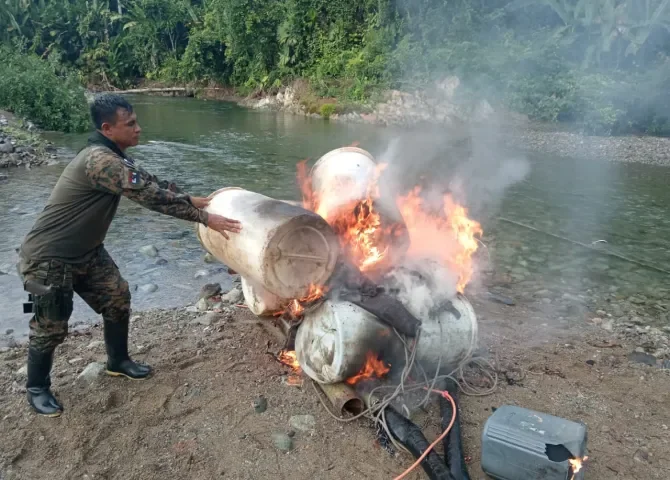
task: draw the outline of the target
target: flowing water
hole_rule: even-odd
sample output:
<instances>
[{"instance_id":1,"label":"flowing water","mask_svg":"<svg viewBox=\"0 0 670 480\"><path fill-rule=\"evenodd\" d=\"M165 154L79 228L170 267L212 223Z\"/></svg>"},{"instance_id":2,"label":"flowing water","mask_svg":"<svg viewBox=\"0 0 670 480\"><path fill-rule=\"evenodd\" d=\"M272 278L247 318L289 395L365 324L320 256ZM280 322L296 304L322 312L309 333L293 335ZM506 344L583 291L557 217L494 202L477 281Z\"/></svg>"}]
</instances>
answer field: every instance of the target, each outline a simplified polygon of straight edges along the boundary
<instances>
[{"instance_id":1,"label":"flowing water","mask_svg":"<svg viewBox=\"0 0 670 480\"><path fill-rule=\"evenodd\" d=\"M507 191L495 216L536 228L539 232L511 223L493 219L484 224L486 249L479 250L482 256L491 255L494 266L480 276L490 288L537 305L548 321L562 321L577 311L605 309L615 317L640 315L660 325L667 324L670 277L658 270L670 271L670 168L573 160L542 155L529 155L531 170L526 180ZM294 165L303 158L317 158L329 150L357 141L375 155L381 154L399 133L387 129L243 109L232 104L177 98L137 97L132 99L143 129L143 144L132 151L132 155L159 178L174 180L190 194L204 196L221 187L234 185L278 198L298 199ZM124 199L105 243L133 290L133 308L172 307L194 302L201 285L218 281L225 289L232 281L220 264L206 264L192 224L154 213ZM0 184L0 270L9 275L0 275L0 336L10 328L17 339L26 334L28 316L21 313L24 296L15 270L16 249L36 218L65 164L29 170L9 170L9 181ZM84 144L86 136L52 136L52 141L70 155ZM97 318L78 298L71 324L86 323ZM159 251L159 258L148 258L138 251L144 245L154 245ZM144 292L143 285L154 284L159 288L152 293ZM629 259L625 260L601 253L605 250ZM584 244L580 245L554 237L548 233Z\"/></svg>"}]
</instances>

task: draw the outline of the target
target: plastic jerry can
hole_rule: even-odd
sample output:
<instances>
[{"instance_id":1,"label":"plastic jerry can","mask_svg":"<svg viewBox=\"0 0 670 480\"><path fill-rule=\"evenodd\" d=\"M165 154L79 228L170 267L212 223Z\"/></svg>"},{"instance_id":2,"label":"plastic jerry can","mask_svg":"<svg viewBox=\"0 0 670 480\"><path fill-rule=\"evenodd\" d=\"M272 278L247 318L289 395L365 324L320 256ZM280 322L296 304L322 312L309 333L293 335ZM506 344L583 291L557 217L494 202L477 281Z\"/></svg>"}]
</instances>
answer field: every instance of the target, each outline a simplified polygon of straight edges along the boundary
<instances>
[{"instance_id":1,"label":"plastic jerry can","mask_svg":"<svg viewBox=\"0 0 670 480\"><path fill-rule=\"evenodd\" d=\"M491 477L498 480L582 480L584 476L584 461L587 439L587 430L585 425L550 415L514 406L502 406L486 422L482 436L482 470Z\"/></svg>"}]
</instances>

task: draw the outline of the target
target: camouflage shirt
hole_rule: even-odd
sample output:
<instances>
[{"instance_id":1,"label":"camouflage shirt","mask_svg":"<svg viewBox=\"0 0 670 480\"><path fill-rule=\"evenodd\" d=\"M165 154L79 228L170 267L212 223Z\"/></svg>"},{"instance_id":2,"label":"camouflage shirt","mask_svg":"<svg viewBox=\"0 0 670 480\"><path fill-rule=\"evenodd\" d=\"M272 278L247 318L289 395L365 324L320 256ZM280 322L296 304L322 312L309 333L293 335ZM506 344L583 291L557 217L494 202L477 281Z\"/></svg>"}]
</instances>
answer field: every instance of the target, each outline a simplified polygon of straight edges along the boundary
<instances>
[{"instance_id":1,"label":"camouflage shirt","mask_svg":"<svg viewBox=\"0 0 670 480\"><path fill-rule=\"evenodd\" d=\"M152 210L181 219L200 223L207 225L207 213L195 207L188 196L172 183L161 181L141 168L130 158L121 156L113 150L103 145L90 145L81 151L62 173L48 200L47 204L21 246L22 255L32 260L55 259L75 263L87 261L103 242L117 209L122 195Z\"/></svg>"}]
</instances>

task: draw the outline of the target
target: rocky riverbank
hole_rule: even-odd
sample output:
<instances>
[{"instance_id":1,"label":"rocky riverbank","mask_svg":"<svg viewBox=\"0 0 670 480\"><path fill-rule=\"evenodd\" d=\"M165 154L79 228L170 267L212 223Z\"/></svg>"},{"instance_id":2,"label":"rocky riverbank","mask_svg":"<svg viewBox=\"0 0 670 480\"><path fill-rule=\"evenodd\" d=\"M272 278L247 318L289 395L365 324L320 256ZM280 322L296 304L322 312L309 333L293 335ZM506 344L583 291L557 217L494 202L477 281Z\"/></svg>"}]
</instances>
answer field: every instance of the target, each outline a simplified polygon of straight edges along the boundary
<instances>
[{"instance_id":1,"label":"rocky riverbank","mask_svg":"<svg viewBox=\"0 0 670 480\"><path fill-rule=\"evenodd\" d=\"M22 167L27 168L49 164L56 161L55 148L48 142L42 138L37 128L30 122L19 119L10 113L0 110L0 168Z\"/></svg>"},{"instance_id":2,"label":"rocky riverbank","mask_svg":"<svg viewBox=\"0 0 670 480\"><path fill-rule=\"evenodd\" d=\"M661 166L670 166L670 138L632 135L618 136L602 136L588 135L554 124L545 124L532 121L525 116L496 107L485 99L461 98L458 93L460 78L450 75L427 89L419 91L406 91L390 90L384 93L376 103L366 104L344 104L335 98L321 98L316 96L304 80L297 81L292 85L270 94L257 94L244 98L235 93L234 89L217 85L176 87L154 82L142 84L142 88L131 90L126 93L173 96L177 95L232 102L247 108L284 112L291 114L351 123L370 124L389 127L416 127L421 125L440 126L450 129L466 129L472 125L480 125L493 121L502 133L503 146L512 149L522 149L526 151L589 160L596 159L607 161L643 163Z\"/></svg>"},{"instance_id":3,"label":"rocky riverbank","mask_svg":"<svg viewBox=\"0 0 670 480\"><path fill-rule=\"evenodd\" d=\"M318 99L305 92L305 87L297 86L288 87L275 94L249 99L239 99L238 103L249 108L281 111L318 118L325 117L330 120L400 127L415 127L422 124L457 129L473 125L480 125L493 120L502 133L501 138L505 147L540 153L591 160L643 163L670 167L670 138L628 135L624 136L597 136L562 130L556 124L542 124L531 121L525 116L495 108L485 99L474 100L460 98L457 93L461 81L454 76L446 78L428 90L411 92L389 91L383 95L381 101L373 105L339 106L336 99Z\"/></svg>"},{"instance_id":4,"label":"rocky riverbank","mask_svg":"<svg viewBox=\"0 0 670 480\"><path fill-rule=\"evenodd\" d=\"M342 424L329 416L305 377L301 382L287 382L292 371L273 357L282 346L265 320L259 320L243 308L221 306L214 300L205 313L197 307L133 313L131 328L132 356L155 366L154 377L141 383L106 377L102 374L105 350L100 326L75 331L58 350L53 371L53 389L65 406L65 414L57 420L33 416L25 402L25 350L21 346L0 350L0 431L4 447L0 452L0 477L15 480L48 476L55 479L86 478L253 478L338 479L350 476L380 480L394 478L414 461L410 456L380 448L373 425L365 419ZM589 432L587 476L594 480L625 478L665 479L670 462L666 454L670 396L668 371L635 358L635 345L585 321L566 331L540 325L534 311L521 302L513 306L474 299L473 303L479 319L481 352L490 358L499 377L495 393L482 397L460 396L464 447L471 478L482 478L480 446L482 428L493 409L510 403L586 423ZM412 415L432 441L439 432L439 412L434 404L426 411ZM407 478L418 480L423 475L417 472Z\"/></svg>"}]
</instances>

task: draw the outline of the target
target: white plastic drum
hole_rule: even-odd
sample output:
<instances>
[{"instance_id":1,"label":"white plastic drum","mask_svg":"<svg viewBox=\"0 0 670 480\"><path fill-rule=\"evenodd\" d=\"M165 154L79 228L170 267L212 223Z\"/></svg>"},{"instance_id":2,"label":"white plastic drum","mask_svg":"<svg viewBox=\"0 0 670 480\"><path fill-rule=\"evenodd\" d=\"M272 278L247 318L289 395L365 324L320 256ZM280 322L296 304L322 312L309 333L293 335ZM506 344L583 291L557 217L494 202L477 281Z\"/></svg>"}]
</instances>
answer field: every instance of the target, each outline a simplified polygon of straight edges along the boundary
<instances>
[{"instance_id":1,"label":"white plastic drum","mask_svg":"<svg viewBox=\"0 0 670 480\"><path fill-rule=\"evenodd\" d=\"M276 313L281 311L283 302L281 298L273 294L253 281L245 278L247 277L241 277L241 285L246 304L249 308L251 312L258 316L272 316Z\"/></svg>"},{"instance_id":2,"label":"white plastic drum","mask_svg":"<svg viewBox=\"0 0 670 480\"><path fill-rule=\"evenodd\" d=\"M367 352L389 352L393 358L404 359L403 345L391 330L374 316L361 308L348 302L333 301L329 300L316 310L307 314L297 332L295 344L297 359L306 374L319 383L337 383L356 375L365 365ZM443 375L449 373L471 355L477 344L478 329L474 310L466 298L458 296L452 300L453 309L442 310L440 314L429 318L423 318L417 349L416 359L430 375L435 374L438 368Z\"/></svg>"},{"instance_id":3,"label":"white plastic drum","mask_svg":"<svg viewBox=\"0 0 670 480\"><path fill-rule=\"evenodd\" d=\"M242 226L242 232L238 234L231 233L228 241L219 233L200 224L196 225L196 232L199 240L206 250L223 263L280 298L288 299L305 297L308 293L310 285L325 285L332 274L339 254L339 242L332 229L323 218L305 209L249 191L238 188L224 188L210 195L211 200L205 211L239 220Z\"/></svg>"},{"instance_id":4,"label":"white plastic drum","mask_svg":"<svg viewBox=\"0 0 670 480\"><path fill-rule=\"evenodd\" d=\"M448 374L464 360L470 356L476 348L478 339L478 326L474 310L470 303L463 296L459 295L451 299L453 309L445 308L440 313L429 318L421 318L422 322L421 331L417 348L417 359L429 374L434 374L437 370L439 362L441 374ZM407 309L416 316L418 312L413 312L408 304Z\"/></svg>"},{"instance_id":5,"label":"white plastic drum","mask_svg":"<svg viewBox=\"0 0 670 480\"><path fill-rule=\"evenodd\" d=\"M304 372L315 381L324 384L339 383L359 373L366 361L366 356L369 351L378 352L386 346L392 335L391 330L373 315L349 302L327 300L319 308L307 313L296 334L295 347L297 359Z\"/></svg>"},{"instance_id":6,"label":"white plastic drum","mask_svg":"<svg viewBox=\"0 0 670 480\"><path fill-rule=\"evenodd\" d=\"M320 158L311 170L311 180L313 192L318 202L317 212L329 221L343 214L353 214L360 202L366 200L374 190L378 190L379 185L374 184L379 181L376 162L370 153L362 149L354 147L344 147L329 152ZM383 270L388 269L401 261L409 247L410 240L404 220L393 198L374 198L374 207L381 218L381 230L394 239L385 260L374 268Z\"/></svg>"},{"instance_id":7,"label":"white plastic drum","mask_svg":"<svg viewBox=\"0 0 670 480\"><path fill-rule=\"evenodd\" d=\"M368 152L362 149L354 147L343 147L329 152L320 158L313 167L311 173L312 186L314 195L320 200L319 212L327 212L331 215L343 208L351 209L351 206L368 197L368 191L374 180L375 172L377 167L373 156Z\"/></svg>"}]
</instances>

